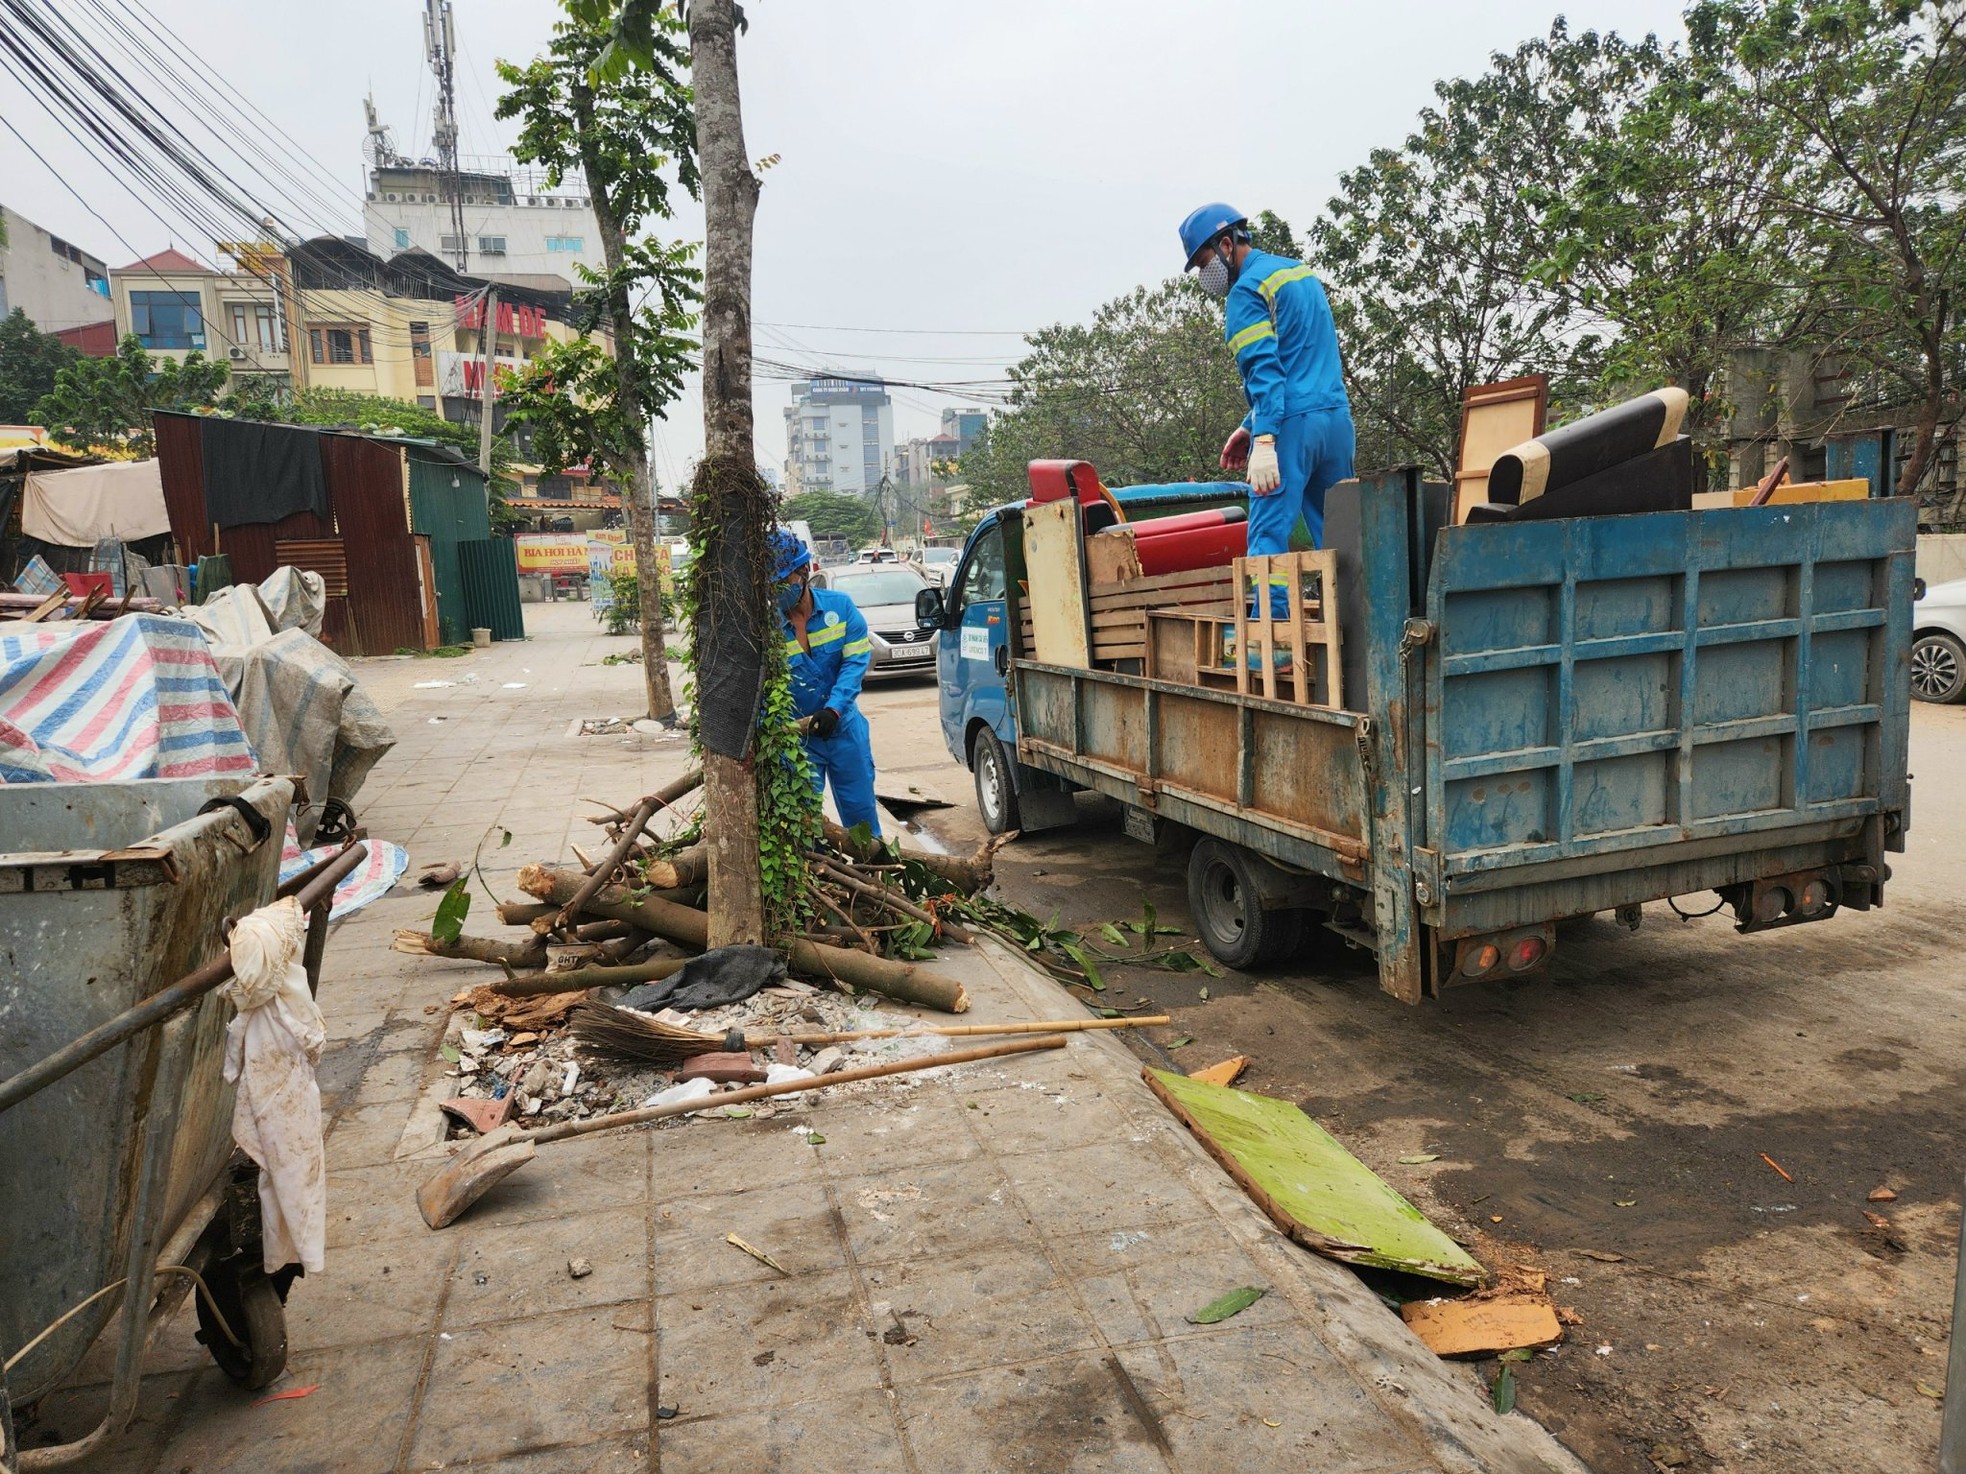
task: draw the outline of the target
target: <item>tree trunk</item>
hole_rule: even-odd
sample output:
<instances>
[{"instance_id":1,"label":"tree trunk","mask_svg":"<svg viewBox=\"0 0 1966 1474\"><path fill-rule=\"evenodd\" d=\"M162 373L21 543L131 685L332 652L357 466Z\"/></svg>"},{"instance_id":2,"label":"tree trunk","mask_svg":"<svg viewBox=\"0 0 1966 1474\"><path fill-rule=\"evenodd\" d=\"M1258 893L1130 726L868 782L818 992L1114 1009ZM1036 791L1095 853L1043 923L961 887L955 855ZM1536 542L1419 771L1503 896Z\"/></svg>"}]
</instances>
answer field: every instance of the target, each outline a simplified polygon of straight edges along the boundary
<instances>
[{"instance_id":1,"label":"tree trunk","mask_svg":"<svg viewBox=\"0 0 1966 1474\"><path fill-rule=\"evenodd\" d=\"M637 329L625 280L621 275L624 242L619 213L605 189L605 176L593 127L593 92L584 82L572 87L572 103L579 128L582 165L611 283L607 296L620 408L631 439L611 466L619 476L625 460L630 485L624 502L637 563L643 672L649 719L673 726L676 716L666 659L667 638L662 615L660 577L654 550L655 502L648 465L646 400L639 379L633 345Z\"/></svg>"},{"instance_id":2,"label":"tree trunk","mask_svg":"<svg viewBox=\"0 0 1966 1474\"><path fill-rule=\"evenodd\" d=\"M1913 446L1895 491L1898 496L1916 497L1919 485L1933 456L1941 412L1946 395L1945 331L1949 312L1949 292L1942 290L1936 294L1935 311L1928 323L1921 324L1925 362L1925 393L1920 405Z\"/></svg>"},{"instance_id":3,"label":"tree trunk","mask_svg":"<svg viewBox=\"0 0 1966 1474\"><path fill-rule=\"evenodd\" d=\"M706 451L697 479L717 498L708 526L700 530L699 559L709 571L754 567L763 549L732 544L761 540L764 489L755 465L751 369L751 274L754 217L759 188L744 146L732 0L696 0L688 12L698 152L706 220L702 385ZM757 785L751 759L707 750L704 763L710 947L765 941ZM741 578L705 576L692 636L701 640L706 624L730 631L733 640L760 650L765 633L763 591Z\"/></svg>"}]
</instances>

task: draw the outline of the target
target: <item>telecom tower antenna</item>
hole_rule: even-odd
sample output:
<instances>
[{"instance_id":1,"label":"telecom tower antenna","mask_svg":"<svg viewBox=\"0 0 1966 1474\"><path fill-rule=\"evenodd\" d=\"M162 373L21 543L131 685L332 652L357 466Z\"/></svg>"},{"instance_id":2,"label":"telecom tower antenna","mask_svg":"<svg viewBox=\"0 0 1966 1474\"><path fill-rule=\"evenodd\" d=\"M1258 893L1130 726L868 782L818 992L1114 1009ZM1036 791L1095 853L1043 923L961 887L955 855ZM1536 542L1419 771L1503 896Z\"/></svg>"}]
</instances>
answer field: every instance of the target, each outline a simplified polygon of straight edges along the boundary
<instances>
[{"instance_id":1,"label":"telecom tower antenna","mask_svg":"<svg viewBox=\"0 0 1966 1474\"><path fill-rule=\"evenodd\" d=\"M467 270L468 262L454 89L454 36L451 0L425 0L424 31L427 57L437 82L437 96L433 111L433 144L451 211L455 246L454 265L461 274Z\"/></svg>"}]
</instances>

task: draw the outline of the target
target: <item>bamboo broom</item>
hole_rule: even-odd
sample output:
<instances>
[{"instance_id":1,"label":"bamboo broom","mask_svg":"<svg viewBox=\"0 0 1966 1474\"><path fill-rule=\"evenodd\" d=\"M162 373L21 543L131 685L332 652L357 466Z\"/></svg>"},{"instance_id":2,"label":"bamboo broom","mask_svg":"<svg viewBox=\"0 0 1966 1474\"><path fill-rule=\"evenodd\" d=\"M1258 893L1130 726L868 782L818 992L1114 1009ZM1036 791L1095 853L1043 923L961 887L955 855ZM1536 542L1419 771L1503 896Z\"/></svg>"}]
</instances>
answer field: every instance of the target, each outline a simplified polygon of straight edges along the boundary
<instances>
[{"instance_id":1,"label":"bamboo broom","mask_svg":"<svg viewBox=\"0 0 1966 1474\"><path fill-rule=\"evenodd\" d=\"M569 1023L574 1038L593 1056L635 1063L676 1064L694 1055L722 1050L727 1036L688 1029L630 1009L583 1001L573 1009ZM822 1045L870 1039L911 1036L962 1037L1071 1032L1169 1024L1166 1014L1109 1020L1096 1018L958 1025L914 1025L860 1030L788 1034L773 1030L745 1034L745 1048L766 1048L783 1037L796 1045Z\"/></svg>"}]
</instances>

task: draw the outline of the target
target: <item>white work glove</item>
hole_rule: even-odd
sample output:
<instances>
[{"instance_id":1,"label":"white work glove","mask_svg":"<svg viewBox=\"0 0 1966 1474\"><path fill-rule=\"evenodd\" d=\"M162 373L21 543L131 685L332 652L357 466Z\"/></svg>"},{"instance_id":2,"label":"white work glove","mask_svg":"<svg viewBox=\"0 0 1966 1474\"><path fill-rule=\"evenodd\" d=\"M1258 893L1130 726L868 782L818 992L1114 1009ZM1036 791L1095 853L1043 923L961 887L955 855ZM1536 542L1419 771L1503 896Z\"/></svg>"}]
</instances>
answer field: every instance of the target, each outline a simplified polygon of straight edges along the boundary
<instances>
[{"instance_id":1,"label":"white work glove","mask_svg":"<svg viewBox=\"0 0 1966 1474\"><path fill-rule=\"evenodd\" d=\"M1229 470L1240 469L1248 459L1250 444L1250 432L1246 426L1238 426L1225 443L1220 455L1219 464L1222 469Z\"/></svg>"},{"instance_id":2,"label":"white work glove","mask_svg":"<svg viewBox=\"0 0 1966 1474\"><path fill-rule=\"evenodd\" d=\"M1249 453L1247 478L1255 495L1266 496L1276 491L1280 483L1280 470L1273 435L1256 436Z\"/></svg>"}]
</instances>

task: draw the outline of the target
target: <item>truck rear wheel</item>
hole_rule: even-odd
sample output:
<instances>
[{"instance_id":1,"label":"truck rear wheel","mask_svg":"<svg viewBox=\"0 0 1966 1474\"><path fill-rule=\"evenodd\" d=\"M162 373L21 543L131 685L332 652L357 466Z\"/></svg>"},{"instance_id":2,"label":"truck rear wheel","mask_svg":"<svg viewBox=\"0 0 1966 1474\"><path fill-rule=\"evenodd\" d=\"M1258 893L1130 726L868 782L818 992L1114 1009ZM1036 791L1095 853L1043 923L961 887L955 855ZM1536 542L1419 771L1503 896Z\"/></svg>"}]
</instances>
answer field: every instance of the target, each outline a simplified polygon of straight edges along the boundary
<instances>
[{"instance_id":1,"label":"truck rear wheel","mask_svg":"<svg viewBox=\"0 0 1966 1474\"><path fill-rule=\"evenodd\" d=\"M986 728L977 734L972 751L972 765L978 809L988 832L993 835L1000 835L1020 827L1019 804L1009 757L1000 741L993 732Z\"/></svg>"},{"instance_id":2,"label":"truck rear wheel","mask_svg":"<svg viewBox=\"0 0 1966 1474\"><path fill-rule=\"evenodd\" d=\"M1260 886L1250 861L1238 847L1207 837L1196 844L1189 861L1188 892L1191 913L1199 935L1212 956L1227 966L1244 969L1279 960L1295 951L1303 939L1304 913L1296 909L1262 910Z\"/></svg>"}]
</instances>

